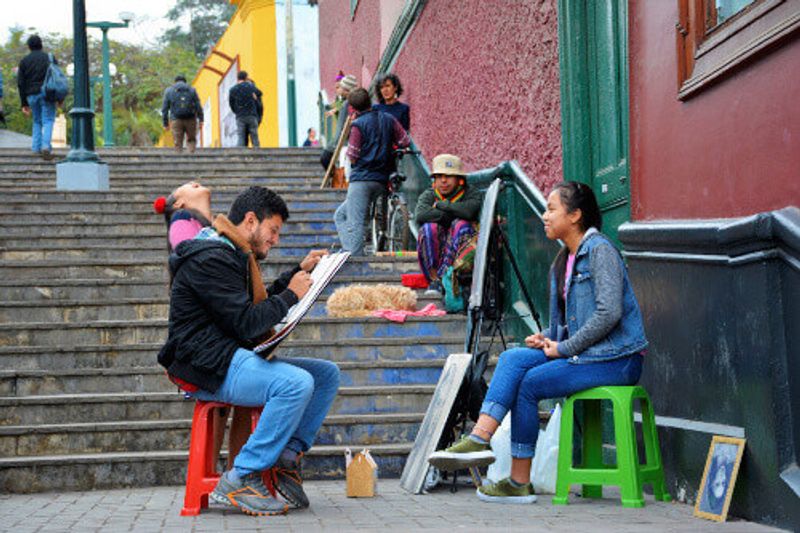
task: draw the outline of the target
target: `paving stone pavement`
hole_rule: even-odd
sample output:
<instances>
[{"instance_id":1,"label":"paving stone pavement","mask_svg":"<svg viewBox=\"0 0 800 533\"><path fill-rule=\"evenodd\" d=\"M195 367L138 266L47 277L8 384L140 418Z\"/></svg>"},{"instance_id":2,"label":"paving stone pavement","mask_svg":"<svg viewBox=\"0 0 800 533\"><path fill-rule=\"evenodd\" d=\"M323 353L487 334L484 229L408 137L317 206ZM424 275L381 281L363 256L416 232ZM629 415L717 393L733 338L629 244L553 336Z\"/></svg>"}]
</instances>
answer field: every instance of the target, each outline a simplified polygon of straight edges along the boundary
<instances>
[{"instance_id":1,"label":"paving stone pavement","mask_svg":"<svg viewBox=\"0 0 800 533\"><path fill-rule=\"evenodd\" d=\"M549 496L541 496L534 505L498 505L479 502L470 486L461 486L455 495L445 487L426 495L409 495L400 488L398 480L379 480L379 495L370 499L347 499L343 481L309 481L305 485L312 503L311 508L276 517L249 517L236 510L214 505L197 517L180 517L184 487L160 487L83 492L18 495L0 494L0 530L17 533L38 532L161 532L275 531L288 532L348 531L400 532L420 530L433 531L524 531L573 532L577 531L640 532L757 532L780 531L773 528L734 519L720 524L692 517L692 508L685 504L648 501L644 509L625 509L607 493L606 499L589 501L574 497L570 506L552 506Z\"/></svg>"}]
</instances>

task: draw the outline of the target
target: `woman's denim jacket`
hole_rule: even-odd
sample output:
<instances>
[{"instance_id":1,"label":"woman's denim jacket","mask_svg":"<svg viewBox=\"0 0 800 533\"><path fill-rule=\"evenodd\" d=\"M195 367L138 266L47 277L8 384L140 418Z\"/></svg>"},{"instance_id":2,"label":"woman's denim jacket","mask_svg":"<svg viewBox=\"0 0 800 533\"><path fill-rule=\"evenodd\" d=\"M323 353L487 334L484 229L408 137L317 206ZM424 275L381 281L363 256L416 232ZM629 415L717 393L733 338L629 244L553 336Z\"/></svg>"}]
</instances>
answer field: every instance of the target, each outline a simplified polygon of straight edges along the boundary
<instances>
[{"instance_id":1,"label":"woman's denim jacket","mask_svg":"<svg viewBox=\"0 0 800 533\"><path fill-rule=\"evenodd\" d=\"M614 249L616 258L622 263L623 283L622 316L606 335L580 353L575 354L561 353L574 364L614 360L640 352L647 346L640 309L632 289L622 257L610 241L595 229L591 228L585 235L576 254L573 274L569 281L566 303L566 312L563 319L559 310L556 272L551 267L550 276L550 327L546 334L548 338L560 342L568 338L568 332L577 333L596 311L595 284L591 268L590 257L593 250L599 246L609 246Z\"/></svg>"}]
</instances>

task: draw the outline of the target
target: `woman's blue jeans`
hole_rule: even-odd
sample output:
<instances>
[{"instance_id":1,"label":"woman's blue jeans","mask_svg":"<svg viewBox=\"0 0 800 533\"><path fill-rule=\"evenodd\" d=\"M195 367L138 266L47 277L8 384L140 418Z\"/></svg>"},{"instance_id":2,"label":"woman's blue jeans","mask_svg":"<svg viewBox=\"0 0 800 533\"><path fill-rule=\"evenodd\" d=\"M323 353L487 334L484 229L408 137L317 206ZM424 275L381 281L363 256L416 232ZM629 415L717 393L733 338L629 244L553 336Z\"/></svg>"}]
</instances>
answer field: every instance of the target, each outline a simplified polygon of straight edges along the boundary
<instances>
[{"instance_id":1,"label":"woman's blue jeans","mask_svg":"<svg viewBox=\"0 0 800 533\"><path fill-rule=\"evenodd\" d=\"M335 398L339 385L339 370L335 363L323 360L300 358L266 360L249 350L237 349L223 383L215 393L200 390L191 395L201 401L215 401L248 407L264 406L258 425L235 459L234 466L238 471L245 473L263 471L273 466L285 448L298 452L306 452L312 445L315 437Z\"/></svg>"},{"instance_id":2,"label":"woman's blue jeans","mask_svg":"<svg viewBox=\"0 0 800 533\"><path fill-rule=\"evenodd\" d=\"M500 422L509 410L511 411L511 456L517 458L533 458L539 430L538 401L542 399L564 397L577 392L598 386L633 385L638 381L642 370L642 356L638 354L606 362L572 364L565 358L549 359L540 349L516 348L502 352L481 409L481 414L485 414Z\"/></svg>"},{"instance_id":3,"label":"woman's blue jeans","mask_svg":"<svg viewBox=\"0 0 800 533\"><path fill-rule=\"evenodd\" d=\"M51 140L56 112L56 107L55 103L46 101L42 92L39 94L27 96L27 103L31 110L33 123L32 130L32 150L37 153L43 150L51 150Z\"/></svg>"}]
</instances>

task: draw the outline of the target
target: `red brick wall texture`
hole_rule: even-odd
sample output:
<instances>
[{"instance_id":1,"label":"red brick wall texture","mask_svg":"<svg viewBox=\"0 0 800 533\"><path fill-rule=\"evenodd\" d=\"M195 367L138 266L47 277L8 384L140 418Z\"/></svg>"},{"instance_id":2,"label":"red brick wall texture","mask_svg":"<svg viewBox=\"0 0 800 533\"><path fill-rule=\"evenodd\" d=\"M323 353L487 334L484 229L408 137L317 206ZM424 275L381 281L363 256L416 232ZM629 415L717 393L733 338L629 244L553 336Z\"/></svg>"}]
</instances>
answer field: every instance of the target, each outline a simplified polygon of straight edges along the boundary
<instances>
[{"instance_id":1,"label":"red brick wall texture","mask_svg":"<svg viewBox=\"0 0 800 533\"><path fill-rule=\"evenodd\" d=\"M504 160L515 159L540 188L547 190L562 178L556 0L500 0L489 2L481 0L429 0L392 70L400 76L406 92L401 99L411 106L411 134L429 162L435 154L447 152L461 156L469 171L490 167ZM380 3L375 0L360 0L355 17L351 20L348 0L325 0L320 3L320 69L322 86L332 95L334 74L340 69L360 75L364 71L374 73L380 59Z\"/></svg>"}]
</instances>

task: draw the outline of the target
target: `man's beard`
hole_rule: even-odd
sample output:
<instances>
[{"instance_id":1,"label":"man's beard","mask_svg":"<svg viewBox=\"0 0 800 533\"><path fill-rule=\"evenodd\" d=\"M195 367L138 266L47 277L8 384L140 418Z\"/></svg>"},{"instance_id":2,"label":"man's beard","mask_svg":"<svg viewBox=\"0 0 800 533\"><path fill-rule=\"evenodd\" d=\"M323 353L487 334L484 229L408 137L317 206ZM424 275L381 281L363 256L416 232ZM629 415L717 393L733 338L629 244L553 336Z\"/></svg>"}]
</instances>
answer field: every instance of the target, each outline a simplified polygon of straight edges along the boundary
<instances>
[{"instance_id":1,"label":"man's beard","mask_svg":"<svg viewBox=\"0 0 800 533\"><path fill-rule=\"evenodd\" d=\"M258 246L261 241L259 232L256 230L251 235L249 241L249 245L255 256L257 260L262 260L266 258L267 254L266 252L262 253L258 250Z\"/></svg>"}]
</instances>

